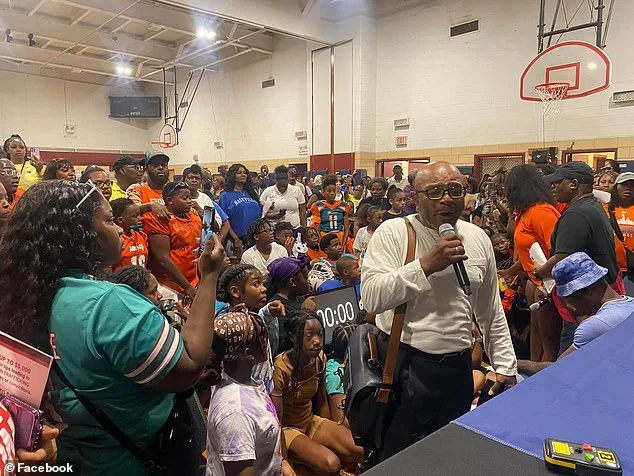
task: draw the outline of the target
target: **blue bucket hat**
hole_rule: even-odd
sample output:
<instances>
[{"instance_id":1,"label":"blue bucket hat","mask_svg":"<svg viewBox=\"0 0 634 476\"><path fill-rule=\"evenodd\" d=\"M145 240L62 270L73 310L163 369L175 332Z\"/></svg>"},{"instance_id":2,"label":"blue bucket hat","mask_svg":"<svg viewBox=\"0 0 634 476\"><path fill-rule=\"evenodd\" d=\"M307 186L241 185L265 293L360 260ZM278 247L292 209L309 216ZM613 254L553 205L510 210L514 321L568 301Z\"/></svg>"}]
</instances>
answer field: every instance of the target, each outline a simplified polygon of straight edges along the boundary
<instances>
[{"instance_id":1,"label":"blue bucket hat","mask_svg":"<svg viewBox=\"0 0 634 476\"><path fill-rule=\"evenodd\" d=\"M553 267L552 276L555 281L557 294L562 297L568 296L582 289L589 287L605 277L609 270L598 265L584 252L577 252L561 260Z\"/></svg>"}]
</instances>

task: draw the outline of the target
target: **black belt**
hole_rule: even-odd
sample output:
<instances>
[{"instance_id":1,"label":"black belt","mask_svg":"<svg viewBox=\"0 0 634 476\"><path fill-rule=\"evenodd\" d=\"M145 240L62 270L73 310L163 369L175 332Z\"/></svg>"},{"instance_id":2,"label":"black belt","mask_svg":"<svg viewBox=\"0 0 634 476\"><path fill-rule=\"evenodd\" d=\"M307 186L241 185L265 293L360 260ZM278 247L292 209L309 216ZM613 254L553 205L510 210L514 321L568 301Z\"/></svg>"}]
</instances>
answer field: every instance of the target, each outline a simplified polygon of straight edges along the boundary
<instances>
[{"instance_id":1,"label":"black belt","mask_svg":"<svg viewBox=\"0 0 634 476\"><path fill-rule=\"evenodd\" d=\"M419 355L428 360L440 363L446 363L458 361L461 358L466 354L471 352L471 348L466 348L460 351L443 354L431 354L423 351L408 344L401 342L398 349L407 352L411 352ZM379 331L386 343L389 341L389 335L383 331L379 329Z\"/></svg>"},{"instance_id":2,"label":"black belt","mask_svg":"<svg viewBox=\"0 0 634 476\"><path fill-rule=\"evenodd\" d=\"M419 355L428 360L440 363L446 363L458 361L461 358L466 354L471 352L471 348L466 348L460 351L455 352L451 353L441 354L431 354L420 350L405 343L401 342L399 348L407 352L411 352ZM390 341L389 340L389 335L383 331L379 330L386 342Z\"/></svg>"},{"instance_id":3,"label":"black belt","mask_svg":"<svg viewBox=\"0 0 634 476\"><path fill-rule=\"evenodd\" d=\"M429 360L434 361L438 363L444 363L454 362L465 356L466 354L471 352L471 348L467 348L460 351L451 353L441 354L432 354L424 352L418 349L414 349L423 357Z\"/></svg>"}]
</instances>

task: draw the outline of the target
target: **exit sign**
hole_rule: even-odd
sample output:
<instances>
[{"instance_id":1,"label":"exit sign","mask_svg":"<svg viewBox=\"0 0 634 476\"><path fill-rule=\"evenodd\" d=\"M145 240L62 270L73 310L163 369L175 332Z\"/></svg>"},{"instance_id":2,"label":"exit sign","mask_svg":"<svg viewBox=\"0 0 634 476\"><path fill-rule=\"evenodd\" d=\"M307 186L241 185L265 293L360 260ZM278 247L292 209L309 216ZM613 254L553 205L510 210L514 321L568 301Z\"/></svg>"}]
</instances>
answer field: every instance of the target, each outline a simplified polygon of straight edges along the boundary
<instances>
[{"instance_id":1,"label":"exit sign","mask_svg":"<svg viewBox=\"0 0 634 476\"><path fill-rule=\"evenodd\" d=\"M395 141L395 146L398 147L406 147L407 145L407 141L408 137L406 136L396 136Z\"/></svg>"}]
</instances>

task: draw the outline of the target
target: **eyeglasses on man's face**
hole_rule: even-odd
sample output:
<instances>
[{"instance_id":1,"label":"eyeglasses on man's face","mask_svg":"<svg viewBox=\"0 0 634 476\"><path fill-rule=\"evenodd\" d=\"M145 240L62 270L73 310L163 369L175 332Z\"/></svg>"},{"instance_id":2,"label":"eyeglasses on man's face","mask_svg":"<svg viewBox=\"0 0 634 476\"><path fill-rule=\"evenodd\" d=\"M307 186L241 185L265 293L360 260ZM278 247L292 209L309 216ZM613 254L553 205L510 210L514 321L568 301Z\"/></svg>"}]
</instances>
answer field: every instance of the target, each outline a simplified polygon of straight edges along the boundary
<instances>
[{"instance_id":1,"label":"eyeglasses on man's face","mask_svg":"<svg viewBox=\"0 0 634 476\"><path fill-rule=\"evenodd\" d=\"M416 193L422 193L426 195L428 199L435 200L439 200L444 197L445 193L449 194L450 198L454 199L458 199L463 198L466 194L466 188L463 186L455 184L457 185L451 185L447 187L431 187L427 189L423 190L416 190Z\"/></svg>"}]
</instances>

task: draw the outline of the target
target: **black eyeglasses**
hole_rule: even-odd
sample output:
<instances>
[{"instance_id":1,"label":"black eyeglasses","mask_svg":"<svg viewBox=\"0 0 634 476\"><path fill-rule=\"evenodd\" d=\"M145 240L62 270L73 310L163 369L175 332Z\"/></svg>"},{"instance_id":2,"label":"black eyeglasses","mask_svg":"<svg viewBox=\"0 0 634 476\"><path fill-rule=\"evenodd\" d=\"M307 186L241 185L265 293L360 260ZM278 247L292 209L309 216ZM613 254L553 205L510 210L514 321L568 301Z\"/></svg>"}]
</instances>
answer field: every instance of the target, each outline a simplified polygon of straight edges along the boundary
<instances>
[{"instance_id":1,"label":"black eyeglasses","mask_svg":"<svg viewBox=\"0 0 634 476\"><path fill-rule=\"evenodd\" d=\"M424 190L416 190L416 193L424 193L429 199L434 200L439 200L444 197L445 193L449 194L450 198L455 199L463 198L466 194L466 187L458 185L452 185L446 188L442 187L434 187Z\"/></svg>"}]
</instances>

